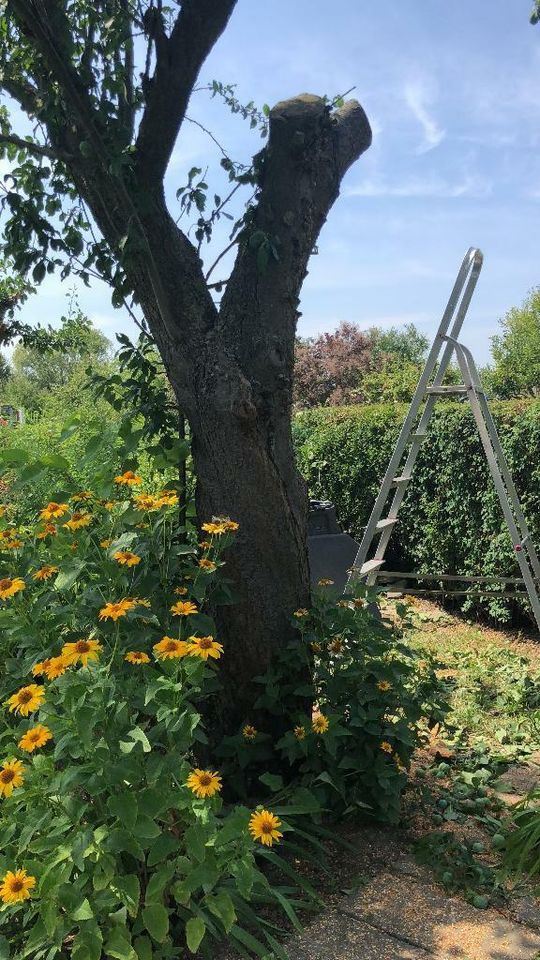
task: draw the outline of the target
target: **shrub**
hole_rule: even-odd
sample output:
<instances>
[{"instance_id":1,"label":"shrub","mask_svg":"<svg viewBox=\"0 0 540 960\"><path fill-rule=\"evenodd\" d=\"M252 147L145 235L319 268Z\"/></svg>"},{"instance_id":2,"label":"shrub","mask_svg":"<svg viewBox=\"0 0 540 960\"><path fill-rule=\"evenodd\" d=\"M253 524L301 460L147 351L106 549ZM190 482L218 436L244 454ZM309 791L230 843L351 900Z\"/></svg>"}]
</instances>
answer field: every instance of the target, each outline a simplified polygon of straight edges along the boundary
<instances>
[{"instance_id":1,"label":"shrub","mask_svg":"<svg viewBox=\"0 0 540 960\"><path fill-rule=\"evenodd\" d=\"M519 569L469 406L461 402L439 404L430 425L428 437L422 448L390 544L389 563L398 562L401 568L427 572L519 576ZM359 539L367 521L407 408L381 405L306 411L296 416L294 426L299 467L306 478L313 497L333 499L343 526ZM540 543L540 517L537 507L540 496L540 404L536 401L495 402L492 407L502 443L534 541ZM512 609L508 601L493 599L467 601L463 608L479 607L501 622L509 619ZM526 601L519 601L519 610L529 611Z\"/></svg>"},{"instance_id":2,"label":"shrub","mask_svg":"<svg viewBox=\"0 0 540 960\"><path fill-rule=\"evenodd\" d=\"M272 888L256 864L255 847L268 840L266 821L274 828L269 838L279 840L289 828L285 820L237 805L225 807L220 797L222 779L210 761L199 766L195 758L207 742L200 711L217 686L216 666L224 649L216 640L213 619L202 610L209 600L218 602L225 589L216 577L233 523L220 522L206 531L207 546L174 540L176 494L127 496L138 478L127 471L107 501L83 490L64 503L48 503L36 524L15 532L11 512L3 517L0 592L4 666L0 682L3 707L0 722L0 898L6 905L0 920L16 957L64 956L68 942L72 960L98 960L104 954L124 960L171 957L183 940L194 953L203 939L229 935L243 943L258 943L244 928L249 898L263 902Z\"/></svg>"}]
</instances>

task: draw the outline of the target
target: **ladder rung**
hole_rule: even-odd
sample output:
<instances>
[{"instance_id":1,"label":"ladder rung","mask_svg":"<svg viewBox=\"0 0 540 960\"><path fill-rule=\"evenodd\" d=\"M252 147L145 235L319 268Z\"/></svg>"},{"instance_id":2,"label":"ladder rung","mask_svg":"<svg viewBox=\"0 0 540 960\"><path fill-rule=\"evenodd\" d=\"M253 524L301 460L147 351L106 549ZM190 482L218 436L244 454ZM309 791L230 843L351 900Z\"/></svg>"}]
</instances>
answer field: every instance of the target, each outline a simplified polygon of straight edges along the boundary
<instances>
[{"instance_id":1,"label":"ladder rung","mask_svg":"<svg viewBox=\"0 0 540 960\"><path fill-rule=\"evenodd\" d=\"M422 439L426 437L427 435L427 431L417 431L412 433L412 438L415 439Z\"/></svg>"},{"instance_id":2,"label":"ladder rung","mask_svg":"<svg viewBox=\"0 0 540 960\"><path fill-rule=\"evenodd\" d=\"M395 477L392 481L392 483L396 485L406 483L411 479L411 474L406 474L399 476Z\"/></svg>"},{"instance_id":3,"label":"ladder rung","mask_svg":"<svg viewBox=\"0 0 540 960\"><path fill-rule=\"evenodd\" d=\"M463 384L458 385L447 385L431 386L426 388L425 393L429 395L442 395L463 394L467 394L468 388Z\"/></svg>"},{"instance_id":4,"label":"ladder rung","mask_svg":"<svg viewBox=\"0 0 540 960\"><path fill-rule=\"evenodd\" d=\"M364 575L380 567L385 563L384 559L374 559L364 563L360 569L360 575Z\"/></svg>"},{"instance_id":5,"label":"ladder rung","mask_svg":"<svg viewBox=\"0 0 540 960\"><path fill-rule=\"evenodd\" d=\"M397 517L393 518L387 518L379 521L376 525L376 530L382 530L388 527L393 525L398 522L398 518Z\"/></svg>"}]
</instances>

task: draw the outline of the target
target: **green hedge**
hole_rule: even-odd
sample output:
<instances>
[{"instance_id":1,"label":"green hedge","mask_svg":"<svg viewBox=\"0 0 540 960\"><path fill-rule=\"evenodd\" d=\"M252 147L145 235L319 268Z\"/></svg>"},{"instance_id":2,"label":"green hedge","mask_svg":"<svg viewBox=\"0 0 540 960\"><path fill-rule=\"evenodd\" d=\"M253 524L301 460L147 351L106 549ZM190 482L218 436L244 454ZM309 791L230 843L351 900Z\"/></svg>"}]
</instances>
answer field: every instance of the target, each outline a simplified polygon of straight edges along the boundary
<instances>
[{"instance_id":1,"label":"green hedge","mask_svg":"<svg viewBox=\"0 0 540 960\"><path fill-rule=\"evenodd\" d=\"M402 569L469 574L520 575L471 412L463 401L440 404L433 418L400 513L400 520L392 537L392 558ZM295 417L294 430L299 466L307 480L311 496L333 500L342 526L358 539L367 520L407 408L396 404L310 410ZM540 549L540 401L517 400L493 403L492 410L521 501L535 543ZM501 622L508 621L514 612L506 602L485 600L481 608Z\"/></svg>"}]
</instances>

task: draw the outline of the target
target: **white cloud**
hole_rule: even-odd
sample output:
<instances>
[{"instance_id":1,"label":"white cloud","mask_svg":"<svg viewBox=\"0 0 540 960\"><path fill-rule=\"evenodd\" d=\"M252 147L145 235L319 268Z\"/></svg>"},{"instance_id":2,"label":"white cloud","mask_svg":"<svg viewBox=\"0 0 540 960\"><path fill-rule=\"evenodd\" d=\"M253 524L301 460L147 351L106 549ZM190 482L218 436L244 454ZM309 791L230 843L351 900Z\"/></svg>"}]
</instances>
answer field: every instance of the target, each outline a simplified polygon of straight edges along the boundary
<instances>
[{"instance_id":1,"label":"white cloud","mask_svg":"<svg viewBox=\"0 0 540 960\"><path fill-rule=\"evenodd\" d=\"M436 175L431 175L424 178L416 177L409 178L399 183L386 182L380 178L374 179L367 178L345 191L345 195L364 197L430 198L450 199L464 197L484 198L492 194L492 183L482 177L467 175L453 183Z\"/></svg>"},{"instance_id":2,"label":"white cloud","mask_svg":"<svg viewBox=\"0 0 540 960\"><path fill-rule=\"evenodd\" d=\"M404 91L404 100L421 127L424 139L417 149L417 153L425 153L437 147L446 136L446 131L441 128L429 112L428 108L432 101L424 83L417 81L406 83Z\"/></svg>"}]
</instances>

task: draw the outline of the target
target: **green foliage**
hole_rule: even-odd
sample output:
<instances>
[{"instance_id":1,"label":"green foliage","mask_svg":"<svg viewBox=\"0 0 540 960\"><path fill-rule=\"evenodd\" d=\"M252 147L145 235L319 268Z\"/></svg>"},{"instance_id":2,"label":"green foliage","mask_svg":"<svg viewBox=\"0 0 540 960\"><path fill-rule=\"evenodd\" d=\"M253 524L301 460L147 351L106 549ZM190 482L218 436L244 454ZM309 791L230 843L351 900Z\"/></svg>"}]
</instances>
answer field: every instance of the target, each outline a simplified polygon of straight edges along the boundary
<instances>
[{"instance_id":1,"label":"green foliage","mask_svg":"<svg viewBox=\"0 0 540 960\"><path fill-rule=\"evenodd\" d=\"M384 328L374 326L369 328L368 332L372 340L374 357L377 360L387 357L396 358L403 362L418 365L423 363L429 344L429 340L425 335L421 334L413 323L407 323L400 328L396 327Z\"/></svg>"},{"instance_id":2,"label":"green foliage","mask_svg":"<svg viewBox=\"0 0 540 960\"><path fill-rule=\"evenodd\" d=\"M279 769L293 771L295 781L329 816L337 818L359 813L388 822L399 821L400 801L412 755L422 737L427 717L433 722L443 720L445 707L429 656L412 650L403 643L400 628L374 619L369 611L364 590L353 600L339 600L325 587L316 594L312 611L297 611L296 619L302 640L285 649L267 673L257 679L262 690L254 705L254 714L262 718L249 752L245 750L245 737L229 738L221 749L234 760L236 789L246 790L260 768L266 769L279 753L283 761ZM307 664L312 666L318 710L310 717L293 706L309 690L297 682ZM288 730L275 745L265 731L264 714L282 717ZM261 779L279 797L284 778L265 775Z\"/></svg>"},{"instance_id":3,"label":"green foliage","mask_svg":"<svg viewBox=\"0 0 540 960\"><path fill-rule=\"evenodd\" d=\"M88 380L86 373L88 367L103 367L109 355L110 345L106 337L96 329L78 307L76 300L72 297L67 315L60 318L60 327L47 329L39 328L25 330L23 341L16 346L11 361L11 375L4 391L4 399L24 408L27 412L41 412L51 396L60 396L62 405L74 408Z\"/></svg>"},{"instance_id":4,"label":"green foliage","mask_svg":"<svg viewBox=\"0 0 540 960\"><path fill-rule=\"evenodd\" d=\"M520 307L512 308L500 322L502 334L491 338L494 362L494 367L491 375L492 387L496 395L503 399L519 396L538 396L540 389L540 287L532 290Z\"/></svg>"},{"instance_id":5,"label":"green foliage","mask_svg":"<svg viewBox=\"0 0 540 960\"><path fill-rule=\"evenodd\" d=\"M540 790L535 789L513 807L511 814L511 821L508 826L501 844L504 853L503 862L505 872L520 877L524 875L536 881L540 875Z\"/></svg>"},{"instance_id":6,"label":"green foliage","mask_svg":"<svg viewBox=\"0 0 540 960\"><path fill-rule=\"evenodd\" d=\"M519 576L519 570L472 416L464 402L439 405L431 422L428 436L422 447L387 554L389 570L394 562L420 572L441 572L484 575ZM293 424L299 466L314 497L333 500L343 527L359 538L366 523L407 408L383 405L308 411L298 414ZM535 542L540 542L540 518L537 507L540 496L540 466L537 455L540 445L540 404L535 401L515 401L494 404L492 409L503 447ZM512 603L495 598L473 599L464 602L464 610L476 605L501 622L508 621L514 608ZM520 610L528 611L527 603L515 600Z\"/></svg>"},{"instance_id":7,"label":"green foliage","mask_svg":"<svg viewBox=\"0 0 540 960\"><path fill-rule=\"evenodd\" d=\"M441 832L426 835L416 846L416 859L421 864L426 864L432 867L436 877L450 893L462 892L473 906L479 909L484 909L489 905L492 893L497 883L497 876L494 868L480 861L477 855L483 852L482 842L463 841L452 832Z\"/></svg>"}]
</instances>

